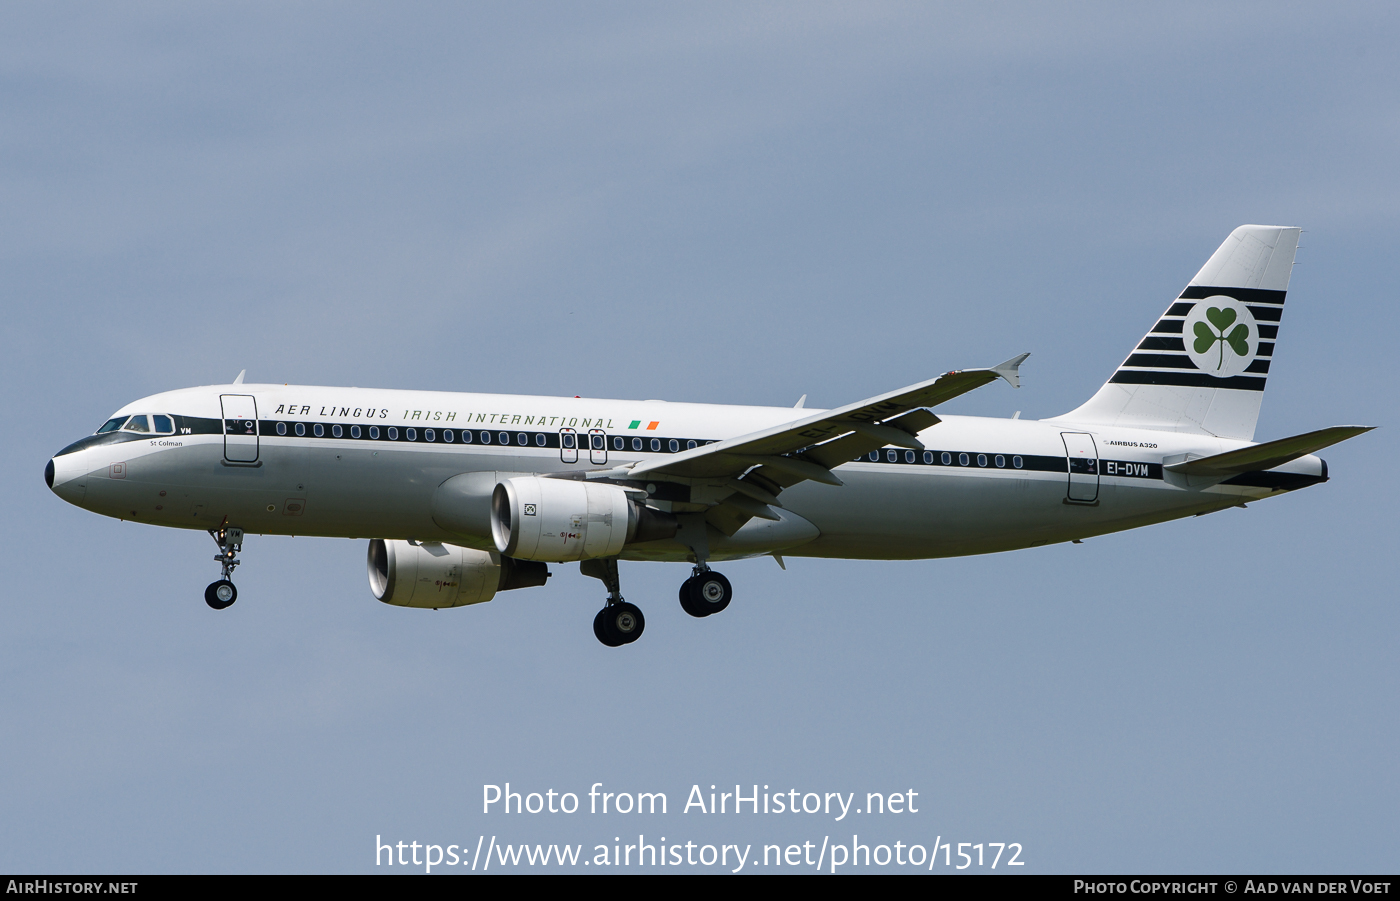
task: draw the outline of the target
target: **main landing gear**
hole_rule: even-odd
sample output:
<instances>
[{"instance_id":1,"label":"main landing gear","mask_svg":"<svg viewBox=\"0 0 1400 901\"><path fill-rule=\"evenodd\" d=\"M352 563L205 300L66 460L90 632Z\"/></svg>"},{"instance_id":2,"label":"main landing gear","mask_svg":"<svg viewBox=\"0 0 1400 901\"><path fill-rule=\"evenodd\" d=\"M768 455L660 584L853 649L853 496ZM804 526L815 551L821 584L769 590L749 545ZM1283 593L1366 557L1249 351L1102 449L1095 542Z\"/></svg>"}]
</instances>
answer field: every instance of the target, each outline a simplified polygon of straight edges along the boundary
<instances>
[{"instance_id":1,"label":"main landing gear","mask_svg":"<svg viewBox=\"0 0 1400 901\"><path fill-rule=\"evenodd\" d=\"M709 569L707 565L699 564L694 568L692 576L680 586L679 595L680 603L685 612L696 618L705 617L723 611L729 604L732 599L732 586L725 576Z\"/></svg>"},{"instance_id":2,"label":"main landing gear","mask_svg":"<svg viewBox=\"0 0 1400 901\"><path fill-rule=\"evenodd\" d=\"M205 601L212 609L221 610L233 605L237 598L237 590L231 580L231 576L235 567L241 562L236 558L241 549L243 531L237 528L221 526L217 529L210 529L209 533L221 550L214 559L222 564L222 577L208 586L205 591Z\"/></svg>"},{"instance_id":3,"label":"main landing gear","mask_svg":"<svg viewBox=\"0 0 1400 901\"><path fill-rule=\"evenodd\" d=\"M627 602L621 597L616 558L584 560L581 564L581 573L603 581L608 590L606 605L596 614L593 625L595 635L602 644L609 647L616 647L636 641L645 629L645 619L642 612L636 605ZM692 576L681 585L679 595L682 608L693 617L705 617L724 610L732 600L732 588L727 578L702 563L694 567Z\"/></svg>"},{"instance_id":4,"label":"main landing gear","mask_svg":"<svg viewBox=\"0 0 1400 901\"><path fill-rule=\"evenodd\" d=\"M608 591L606 605L595 615L594 626L595 635L602 644L609 647L616 647L636 641L641 635L645 627L645 618L637 606L625 601L620 593L617 558L611 557L586 560L581 563L581 572L585 575L602 580Z\"/></svg>"}]
</instances>

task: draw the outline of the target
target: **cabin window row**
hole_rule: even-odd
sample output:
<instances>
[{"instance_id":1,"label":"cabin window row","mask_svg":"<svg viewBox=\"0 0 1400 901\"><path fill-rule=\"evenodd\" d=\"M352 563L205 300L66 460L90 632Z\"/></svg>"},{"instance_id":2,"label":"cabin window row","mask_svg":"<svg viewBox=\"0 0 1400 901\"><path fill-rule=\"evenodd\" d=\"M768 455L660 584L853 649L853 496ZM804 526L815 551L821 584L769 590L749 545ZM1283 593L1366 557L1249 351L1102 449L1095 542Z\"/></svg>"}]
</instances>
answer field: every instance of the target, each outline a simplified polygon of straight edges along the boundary
<instances>
[{"instance_id":1,"label":"cabin window row","mask_svg":"<svg viewBox=\"0 0 1400 901\"><path fill-rule=\"evenodd\" d=\"M572 450L576 448L598 451L610 450L661 453L675 453L715 442L705 440L651 437L608 436L600 432L578 435L570 429L559 432L518 432L487 430L460 430L372 425L368 426L296 422L276 422L274 429L278 436L322 437L438 443L454 443ZM1021 469L1025 464L1021 456L996 454L902 450L887 448L872 451L855 458L855 462L878 462L954 466L972 466Z\"/></svg>"},{"instance_id":2,"label":"cabin window row","mask_svg":"<svg viewBox=\"0 0 1400 901\"><path fill-rule=\"evenodd\" d=\"M438 443L452 444L456 443L522 447L603 450L626 451L662 453L676 453L714 442L705 440L676 438L608 436L600 432L578 435L572 429L559 432L521 432L486 430L460 430L372 425L368 426L278 421L273 428L277 436L322 437Z\"/></svg>"},{"instance_id":3,"label":"cabin window row","mask_svg":"<svg viewBox=\"0 0 1400 901\"><path fill-rule=\"evenodd\" d=\"M1020 469L1024 468L1024 459L1019 455L1011 455L958 452L901 450L887 448L883 450L874 450L855 458L854 462L878 462L951 466L955 465L965 467L969 466L1006 468L1009 463L1012 468Z\"/></svg>"}]
</instances>

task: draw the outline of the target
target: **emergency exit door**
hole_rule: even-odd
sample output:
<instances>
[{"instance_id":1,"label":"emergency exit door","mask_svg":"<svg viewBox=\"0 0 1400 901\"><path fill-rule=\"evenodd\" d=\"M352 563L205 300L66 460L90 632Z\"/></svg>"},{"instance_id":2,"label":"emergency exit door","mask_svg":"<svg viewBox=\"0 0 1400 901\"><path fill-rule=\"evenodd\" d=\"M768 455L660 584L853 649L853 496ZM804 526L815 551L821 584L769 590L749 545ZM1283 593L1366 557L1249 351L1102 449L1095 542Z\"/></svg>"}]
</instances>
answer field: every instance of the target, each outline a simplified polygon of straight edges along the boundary
<instances>
[{"instance_id":1,"label":"emergency exit door","mask_svg":"<svg viewBox=\"0 0 1400 901\"><path fill-rule=\"evenodd\" d=\"M1062 438L1066 450L1068 474L1067 500L1076 503L1093 503L1097 501L1100 476L1096 448L1092 435L1086 433L1062 432Z\"/></svg>"}]
</instances>

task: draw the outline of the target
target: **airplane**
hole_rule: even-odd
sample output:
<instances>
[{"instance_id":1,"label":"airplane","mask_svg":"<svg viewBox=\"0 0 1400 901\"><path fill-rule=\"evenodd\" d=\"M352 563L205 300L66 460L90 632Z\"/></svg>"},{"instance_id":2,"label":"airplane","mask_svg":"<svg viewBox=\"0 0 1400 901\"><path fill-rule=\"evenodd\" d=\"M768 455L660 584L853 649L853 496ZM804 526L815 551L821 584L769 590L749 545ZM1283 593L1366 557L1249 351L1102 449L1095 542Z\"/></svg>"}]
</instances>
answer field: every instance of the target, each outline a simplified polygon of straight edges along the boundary
<instances>
[{"instance_id":1,"label":"airplane","mask_svg":"<svg viewBox=\"0 0 1400 901\"><path fill-rule=\"evenodd\" d=\"M734 597L731 584L710 563L769 555L785 568L784 557L909 559L981 554L1066 542L1234 507L1327 481L1328 467L1314 452L1370 430L1363 426L1338 426L1262 443L1253 440L1301 228L1247 225L1235 229L1095 395L1073 411L1041 421L934 414L932 408L999 379L1019 388L1024 353L994 367L960 370L831 410L794 408L257 384L192 387L145 397L116 411L96 432L58 451L44 469L48 487L71 504L121 520L210 532L222 575L205 590L207 605L222 611L238 598L232 577L247 533L368 539L367 574L374 598L396 606L439 609L485 603L502 591L545 585L552 564L575 563L607 588L606 602L594 617L594 635L607 647L630 645L644 633L645 615L621 594L618 560L689 562L678 600L697 619L722 612Z\"/></svg>"}]
</instances>

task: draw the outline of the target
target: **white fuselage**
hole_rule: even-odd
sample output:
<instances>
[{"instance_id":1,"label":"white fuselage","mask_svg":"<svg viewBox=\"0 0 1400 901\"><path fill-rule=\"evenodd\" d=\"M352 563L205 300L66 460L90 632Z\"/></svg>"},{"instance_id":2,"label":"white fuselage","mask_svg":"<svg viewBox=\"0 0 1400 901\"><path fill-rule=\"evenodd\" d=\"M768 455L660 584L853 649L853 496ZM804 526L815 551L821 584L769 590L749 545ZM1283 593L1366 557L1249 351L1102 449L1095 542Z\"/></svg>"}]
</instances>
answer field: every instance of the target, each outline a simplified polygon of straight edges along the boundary
<instances>
[{"instance_id":1,"label":"white fuselage","mask_svg":"<svg viewBox=\"0 0 1400 901\"><path fill-rule=\"evenodd\" d=\"M491 550L491 536L446 529L434 511L435 491L448 479L467 472L525 474L608 469L793 421L798 412L788 408L276 385L224 385L180 390L143 398L113 415L160 414L173 425L162 433L113 432L84 439L53 458L52 489L69 502L104 515L158 525L201 530L233 524L250 533L440 541ZM888 447L837 468L843 487L804 481L781 493L782 522L752 520L734 535L712 544L714 560L777 552L787 555L879 559L925 558L985 553L1066 541L1225 508L1326 479L1325 463L1309 455L1268 473L1227 480L1191 478L1164 471L1162 464L1247 447L1251 443L1183 433L1036 421L948 416L919 435L925 452ZM686 560L688 549L672 540L625 547L623 559ZM687 510L686 485L642 485L660 510ZM252 428L229 426L233 421L256 422Z\"/></svg>"}]
</instances>

